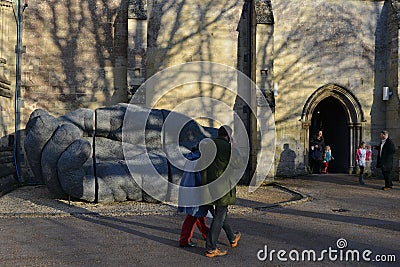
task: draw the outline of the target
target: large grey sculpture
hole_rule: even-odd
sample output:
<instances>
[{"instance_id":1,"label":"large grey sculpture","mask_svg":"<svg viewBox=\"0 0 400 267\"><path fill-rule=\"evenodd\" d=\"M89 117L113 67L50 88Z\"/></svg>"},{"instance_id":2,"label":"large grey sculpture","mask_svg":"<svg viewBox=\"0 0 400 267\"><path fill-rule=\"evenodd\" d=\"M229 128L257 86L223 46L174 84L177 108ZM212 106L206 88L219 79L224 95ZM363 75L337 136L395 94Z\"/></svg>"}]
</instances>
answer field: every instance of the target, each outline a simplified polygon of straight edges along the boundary
<instances>
[{"instance_id":1,"label":"large grey sculpture","mask_svg":"<svg viewBox=\"0 0 400 267\"><path fill-rule=\"evenodd\" d=\"M179 184L182 170L171 164L166 148L169 144L165 143L165 131L163 125L167 117L173 113L176 118L181 118L187 122L180 131L179 138L179 149L182 154L188 153L193 146L206 137L211 137L216 131L212 128L204 128L186 116L166 110L150 109L128 104L117 105L93 110L81 108L61 117L56 118L45 111L40 109L33 111L26 126L26 135L24 146L29 164L36 178L44 182L56 198L65 198L69 196L73 198L90 202L117 202L129 200L153 202L160 200L168 201L177 197L167 184L163 183L158 184L150 177L151 173L144 172L143 168L127 167L127 161L133 162L133 166L147 164L149 159L156 170L160 175L173 184ZM144 114L148 114L144 131L135 130L135 121L129 123L134 126L124 130L123 123L128 107L131 114L130 118L140 117ZM152 196L147 194L145 189L152 187ZM129 160L124 156L124 149L129 152ZM145 154L142 148L139 144L145 144Z\"/></svg>"}]
</instances>

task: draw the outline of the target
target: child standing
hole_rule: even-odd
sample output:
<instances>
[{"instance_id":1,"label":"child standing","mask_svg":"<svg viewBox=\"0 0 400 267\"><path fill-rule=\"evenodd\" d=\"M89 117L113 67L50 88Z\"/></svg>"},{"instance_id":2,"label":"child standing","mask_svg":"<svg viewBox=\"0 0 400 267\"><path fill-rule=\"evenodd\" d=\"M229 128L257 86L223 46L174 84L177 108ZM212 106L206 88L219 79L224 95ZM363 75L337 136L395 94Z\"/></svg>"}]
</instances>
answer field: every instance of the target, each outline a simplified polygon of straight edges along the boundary
<instances>
[{"instance_id":1,"label":"child standing","mask_svg":"<svg viewBox=\"0 0 400 267\"><path fill-rule=\"evenodd\" d=\"M360 170L359 181L360 185L364 185L365 184L364 179L364 169L366 165L366 156L367 152L365 144L366 143L362 141L359 146L356 152L356 164L359 166Z\"/></svg>"},{"instance_id":2,"label":"child standing","mask_svg":"<svg viewBox=\"0 0 400 267\"><path fill-rule=\"evenodd\" d=\"M322 173L328 173L327 170L330 161L334 160L331 149L329 145L328 144L325 148L323 162L323 166Z\"/></svg>"}]
</instances>

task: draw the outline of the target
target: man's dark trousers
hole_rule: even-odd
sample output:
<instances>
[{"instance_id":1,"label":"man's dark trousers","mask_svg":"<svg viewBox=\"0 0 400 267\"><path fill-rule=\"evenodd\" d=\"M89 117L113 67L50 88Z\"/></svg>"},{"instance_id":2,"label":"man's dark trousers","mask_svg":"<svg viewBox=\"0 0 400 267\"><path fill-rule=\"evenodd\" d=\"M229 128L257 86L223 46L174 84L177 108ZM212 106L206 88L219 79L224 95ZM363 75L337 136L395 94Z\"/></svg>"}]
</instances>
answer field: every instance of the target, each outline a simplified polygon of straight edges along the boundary
<instances>
[{"instance_id":1,"label":"man's dark trousers","mask_svg":"<svg viewBox=\"0 0 400 267\"><path fill-rule=\"evenodd\" d=\"M393 185L392 181L392 177L390 175L391 171L382 171L383 176L385 181L385 187L392 187Z\"/></svg>"},{"instance_id":2,"label":"man's dark trousers","mask_svg":"<svg viewBox=\"0 0 400 267\"><path fill-rule=\"evenodd\" d=\"M226 233L227 237L230 242L234 240L235 240L235 236L226 220L227 218L228 206L215 206L215 212L213 215L214 217L210 226L210 230L209 230L206 242L206 249L209 250L215 250L217 246L217 243L222 227Z\"/></svg>"}]
</instances>

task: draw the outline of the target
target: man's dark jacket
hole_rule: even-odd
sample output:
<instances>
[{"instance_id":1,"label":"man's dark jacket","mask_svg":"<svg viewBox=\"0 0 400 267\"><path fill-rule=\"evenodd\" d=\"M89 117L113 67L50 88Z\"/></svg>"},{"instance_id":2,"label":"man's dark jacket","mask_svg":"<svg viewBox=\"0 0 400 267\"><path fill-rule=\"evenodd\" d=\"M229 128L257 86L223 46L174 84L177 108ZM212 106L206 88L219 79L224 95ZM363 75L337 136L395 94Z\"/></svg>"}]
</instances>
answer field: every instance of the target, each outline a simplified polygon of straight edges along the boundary
<instances>
[{"instance_id":1,"label":"man's dark jacket","mask_svg":"<svg viewBox=\"0 0 400 267\"><path fill-rule=\"evenodd\" d=\"M233 177L238 174L234 172L233 173L232 169L238 169L244 167L244 163L238 151L234 148L232 150L232 158L231 155L231 145L225 138L221 137L216 137L213 141L216 147L217 151L215 158L212 162L206 169L202 171L202 184L205 185L211 183L219 178L222 179L218 181L218 185L210 186L210 191L211 197L219 195L222 192L227 192L220 198L211 203L218 206L225 206L234 204L236 199L236 184L238 180L237 177ZM205 149L206 151L211 148L209 143ZM229 164L228 172L225 173L224 172L225 172ZM201 155L207 155L207 151L206 153ZM224 173L222 177L221 176Z\"/></svg>"},{"instance_id":2,"label":"man's dark jacket","mask_svg":"<svg viewBox=\"0 0 400 267\"><path fill-rule=\"evenodd\" d=\"M395 146L391 139L387 138L384 145L383 145L381 153L379 153L380 150L380 146L377 147L378 151L377 164L377 168L381 168L382 171L391 171L393 167L393 159L395 151Z\"/></svg>"}]
</instances>

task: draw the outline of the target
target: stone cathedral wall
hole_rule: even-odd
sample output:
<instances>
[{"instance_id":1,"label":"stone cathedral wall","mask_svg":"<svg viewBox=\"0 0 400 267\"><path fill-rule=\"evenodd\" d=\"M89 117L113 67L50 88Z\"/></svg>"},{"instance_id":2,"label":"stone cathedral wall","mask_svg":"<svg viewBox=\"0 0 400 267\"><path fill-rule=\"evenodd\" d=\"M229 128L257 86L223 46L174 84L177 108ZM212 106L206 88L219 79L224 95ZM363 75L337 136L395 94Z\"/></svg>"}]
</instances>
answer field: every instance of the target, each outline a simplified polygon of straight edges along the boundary
<instances>
[{"instance_id":1,"label":"stone cathedral wall","mask_svg":"<svg viewBox=\"0 0 400 267\"><path fill-rule=\"evenodd\" d=\"M96 108L128 101L144 81L160 71L182 63L198 61L212 61L236 68L252 77L268 98L274 111L277 134L274 173L279 164L283 175L298 175L306 172L308 142L302 112L307 101L315 91L328 85L337 85L349 92L360 104L364 120L356 127L361 127L360 137L370 143L378 142L379 131L384 128L389 129L396 144L400 146L398 76L398 40L397 1L323 0L288 1L284 0L254 1L256 8L270 4L273 20L260 19L259 9L252 13L247 12L248 1L178 0L174 1L160 0L153 1L141 0L122 1L70 0L30 0L23 14L23 45L27 48L22 56L21 121L22 128L35 108L43 108L57 117L81 107ZM235 102L236 98L217 86L201 86L194 83L173 89L158 102L156 107L170 109L185 100L198 96L211 97L225 101L235 108L248 125L243 106ZM2 135L11 134L14 121L12 92L10 97L0 96ZM382 89L388 85L393 93L389 101L382 101ZM9 45L7 68L12 70L16 63L11 59L14 45ZM218 126L218 122L199 118L199 122L207 126ZM293 151L289 159L280 156L286 147ZM9 73L10 87L14 87L15 73ZM253 24L246 32L246 23ZM271 94L277 88L276 95ZM10 37L9 42L16 41Z\"/></svg>"}]
</instances>

